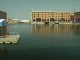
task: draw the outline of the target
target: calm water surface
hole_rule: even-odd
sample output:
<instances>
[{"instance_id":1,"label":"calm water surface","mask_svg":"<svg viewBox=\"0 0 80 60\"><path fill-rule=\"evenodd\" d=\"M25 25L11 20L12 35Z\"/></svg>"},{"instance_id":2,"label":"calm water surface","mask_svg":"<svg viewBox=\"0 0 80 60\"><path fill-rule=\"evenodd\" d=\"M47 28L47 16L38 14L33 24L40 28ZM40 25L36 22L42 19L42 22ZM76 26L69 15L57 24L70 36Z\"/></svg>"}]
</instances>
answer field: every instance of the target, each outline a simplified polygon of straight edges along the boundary
<instances>
[{"instance_id":1,"label":"calm water surface","mask_svg":"<svg viewBox=\"0 0 80 60\"><path fill-rule=\"evenodd\" d=\"M8 25L7 27L7 31L12 32L19 32L20 36L21 36L18 44L3 44L5 45L0 44L0 60L80 60L80 25L68 25L70 24L66 25L38 25L22 24L17 24L13 25Z\"/></svg>"}]
</instances>

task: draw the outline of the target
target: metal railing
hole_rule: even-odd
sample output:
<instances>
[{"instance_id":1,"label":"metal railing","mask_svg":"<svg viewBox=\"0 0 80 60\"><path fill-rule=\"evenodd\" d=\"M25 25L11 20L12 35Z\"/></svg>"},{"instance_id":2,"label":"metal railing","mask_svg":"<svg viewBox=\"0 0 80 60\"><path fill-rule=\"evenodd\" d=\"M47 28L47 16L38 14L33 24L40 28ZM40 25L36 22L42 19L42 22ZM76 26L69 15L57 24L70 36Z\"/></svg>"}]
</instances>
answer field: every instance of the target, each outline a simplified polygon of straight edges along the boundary
<instances>
[{"instance_id":1,"label":"metal railing","mask_svg":"<svg viewBox=\"0 0 80 60\"><path fill-rule=\"evenodd\" d=\"M0 41L3 42L8 42L6 41L10 42L17 41L17 39L15 38L0 38Z\"/></svg>"},{"instance_id":2,"label":"metal railing","mask_svg":"<svg viewBox=\"0 0 80 60\"><path fill-rule=\"evenodd\" d=\"M19 35L19 33L17 32L9 32L9 35ZM5 38L6 36L0 36L0 38ZM4 34L6 35L6 33Z\"/></svg>"},{"instance_id":3,"label":"metal railing","mask_svg":"<svg viewBox=\"0 0 80 60\"><path fill-rule=\"evenodd\" d=\"M6 38L6 36L0 36L0 38Z\"/></svg>"},{"instance_id":4,"label":"metal railing","mask_svg":"<svg viewBox=\"0 0 80 60\"><path fill-rule=\"evenodd\" d=\"M9 32L9 35L19 35L19 33L17 32Z\"/></svg>"}]
</instances>

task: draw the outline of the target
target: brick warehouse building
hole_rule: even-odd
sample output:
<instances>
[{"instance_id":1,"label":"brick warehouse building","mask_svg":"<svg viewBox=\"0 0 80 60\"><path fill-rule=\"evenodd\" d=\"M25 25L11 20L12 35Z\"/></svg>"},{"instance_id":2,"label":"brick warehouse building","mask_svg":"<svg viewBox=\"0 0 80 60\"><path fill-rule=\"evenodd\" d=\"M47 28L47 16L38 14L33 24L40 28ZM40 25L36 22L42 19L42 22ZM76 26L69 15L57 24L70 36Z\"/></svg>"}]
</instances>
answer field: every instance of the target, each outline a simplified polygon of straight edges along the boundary
<instances>
[{"instance_id":1,"label":"brick warehouse building","mask_svg":"<svg viewBox=\"0 0 80 60\"><path fill-rule=\"evenodd\" d=\"M45 22L43 21L49 22L53 21L54 22L58 20L59 21L69 22L70 21L74 19L71 18L72 14L73 13L67 12L58 12L46 11L32 11L31 16L32 23L33 22Z\"/></svg>"},{"instance_id":2,"label":"brick warehouse building","mask_svg":"<svg viewBox=\"0 0 80 60\"><path fill-rule=\"evenodd\" d=\"M7 13L0 10L0 19L6 19L7 21Z\"/></svg>"},{"instance_id":3,"label":"brick warehouse building","mask_svg":"<svg viewBox=\"0 0 80 60\"><path fill-rule=\"evenodd\" d=\"M80 12L75 12L74 15L74 22L80 22Z\"/></svg>"}]
</instances>

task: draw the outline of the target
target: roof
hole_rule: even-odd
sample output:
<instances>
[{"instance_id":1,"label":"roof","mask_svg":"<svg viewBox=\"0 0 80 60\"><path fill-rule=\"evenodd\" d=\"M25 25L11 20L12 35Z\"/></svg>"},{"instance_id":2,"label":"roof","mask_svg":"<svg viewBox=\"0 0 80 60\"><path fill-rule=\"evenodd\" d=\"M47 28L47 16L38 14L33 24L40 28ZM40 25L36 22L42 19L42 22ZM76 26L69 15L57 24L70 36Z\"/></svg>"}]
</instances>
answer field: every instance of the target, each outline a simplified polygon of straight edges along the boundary
<instances>
[{"instance_id":1,"label":"roof","mask_svg":"<svg viewBox=\"0 0 80 60\"><path fill-rule=\"evenodd\" d=\"M6 19L0 19L0 22L2 22Z\"/></svg>"},{"instance_id":2,"label":"roof","mask_svg":"<svg viewBox=\"0 0 80 60\"><path fill-rule=\"evenodd\" d=\"M49 11L31 11L34 12L44 12L53 13L51 12L56 13L71 13L69 12L61 12Z\"/></svg>"}]
</instances>

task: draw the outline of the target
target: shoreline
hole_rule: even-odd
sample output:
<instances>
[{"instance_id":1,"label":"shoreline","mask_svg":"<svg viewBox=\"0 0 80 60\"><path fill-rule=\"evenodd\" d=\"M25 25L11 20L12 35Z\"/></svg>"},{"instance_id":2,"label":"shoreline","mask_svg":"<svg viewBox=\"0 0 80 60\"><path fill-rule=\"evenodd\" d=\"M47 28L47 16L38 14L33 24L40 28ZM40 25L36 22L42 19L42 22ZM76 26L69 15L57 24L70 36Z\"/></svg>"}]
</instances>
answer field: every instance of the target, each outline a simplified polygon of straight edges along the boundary
<instances>
[{"instance_id":1,"label":"shoreline","mask_svg":"<svg viewBox=\"0 0 80 60\"><path fill-rule=\"evenodd\" d=\"M58 24L80 24L80 22L58 22ZM34 23L35 22L31 23L21 23L24 24L33 24L31 25L36 24L46 24L43 22L38 22ZM21 24L18 22L8 22L9 26L11 24ZM51 24L57 24L55 23L48 23Z\"/></svg>"}]
</instances>

